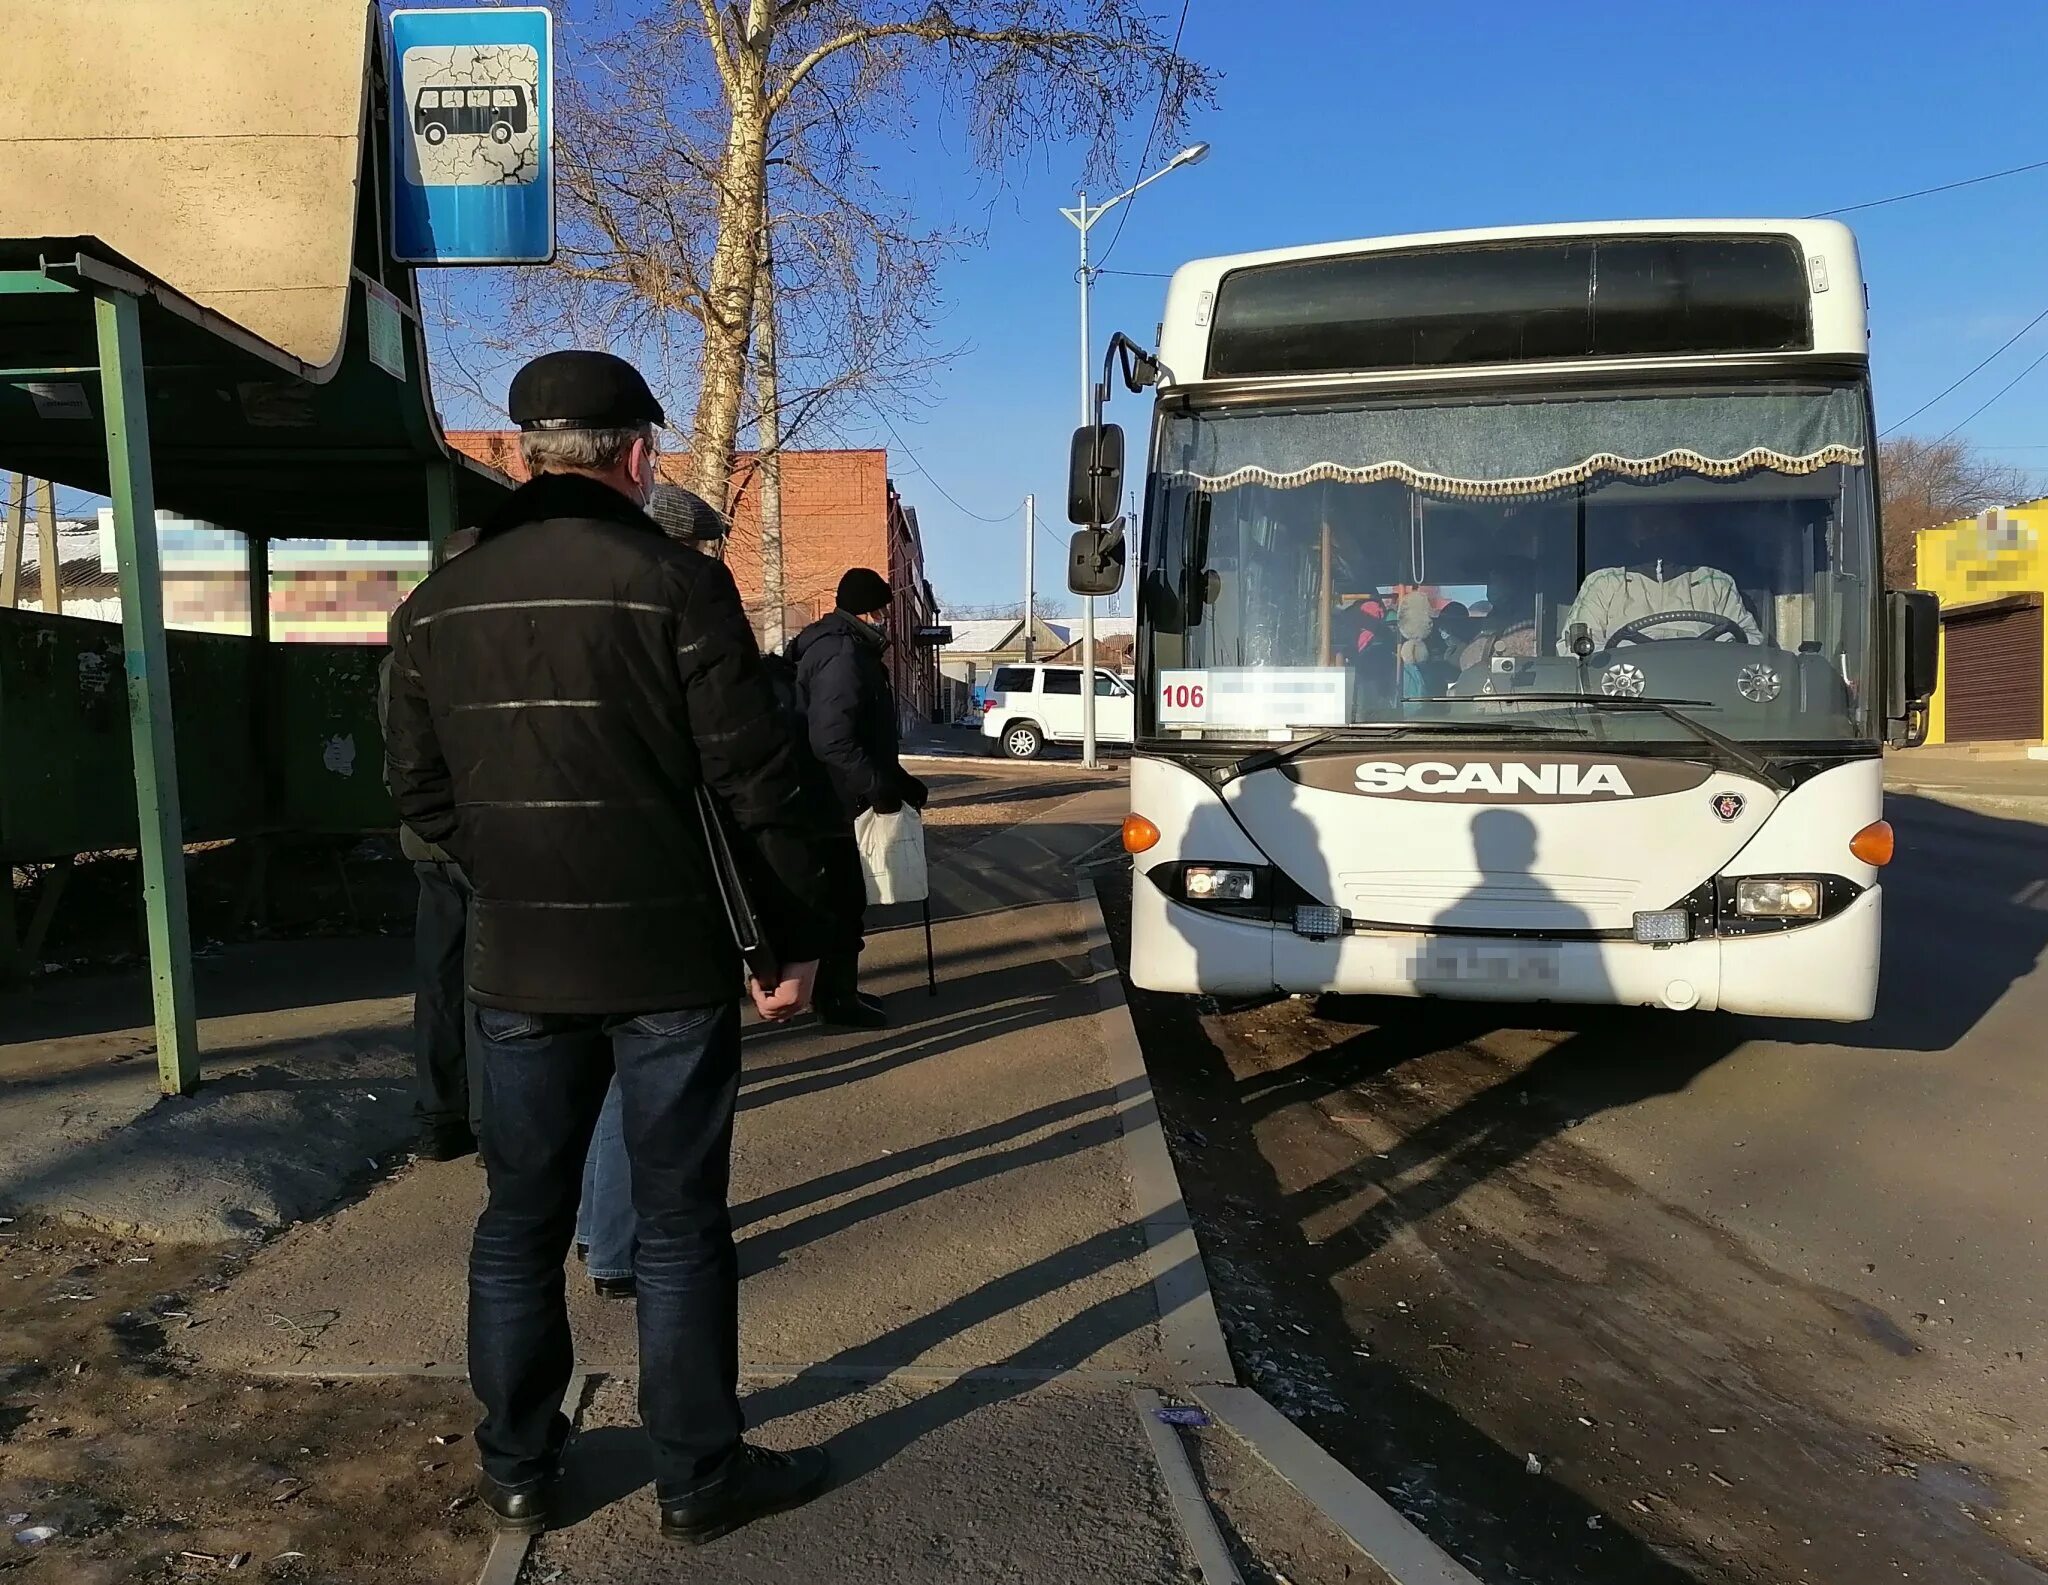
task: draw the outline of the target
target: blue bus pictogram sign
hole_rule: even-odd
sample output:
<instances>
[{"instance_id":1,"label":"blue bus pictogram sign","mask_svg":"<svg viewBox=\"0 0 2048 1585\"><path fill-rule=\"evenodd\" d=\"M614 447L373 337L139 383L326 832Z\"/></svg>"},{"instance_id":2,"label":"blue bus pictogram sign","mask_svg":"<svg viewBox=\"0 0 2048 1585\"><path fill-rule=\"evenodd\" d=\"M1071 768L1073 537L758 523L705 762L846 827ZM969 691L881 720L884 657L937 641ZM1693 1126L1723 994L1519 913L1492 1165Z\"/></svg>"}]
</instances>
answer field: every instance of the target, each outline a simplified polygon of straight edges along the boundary
<instances>
[{"instance_id":1,"label":"blue bus pictogram sign","mask_svg":"<svg viewBox=\"0 0 2048 1585\"><path fill-rule=\"evenodd\" d=\"M552 18L544 7L397 10L391 14L391 116L393 257L403 262L426 265L545 263L554 255L554 200L552 174Z\"/></svg>"}]
</instances>

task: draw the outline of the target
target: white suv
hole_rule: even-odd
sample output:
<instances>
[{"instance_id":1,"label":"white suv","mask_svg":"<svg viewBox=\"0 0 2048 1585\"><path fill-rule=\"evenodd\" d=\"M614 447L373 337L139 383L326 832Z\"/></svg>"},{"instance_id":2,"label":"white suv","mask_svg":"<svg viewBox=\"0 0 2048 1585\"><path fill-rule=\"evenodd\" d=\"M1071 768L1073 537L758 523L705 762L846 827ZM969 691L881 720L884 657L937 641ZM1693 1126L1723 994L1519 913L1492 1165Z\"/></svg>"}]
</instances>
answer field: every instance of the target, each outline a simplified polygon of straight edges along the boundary
<instances>
[{"instance_id":1,"label":"white suv","mask_svg":"<svg viewBox=\"0 0 2048 1585\"><path fill-rule=\"evenodd\" d=\"M990 683L980 729L992 752L1016 759L1036 759L1047 742L1081 743L1083 734L1081 685L1082 669L1073 665L1000 665ZM1101 743L1131 744L1135 734L1135 699L1130 682L1100 668L1095 675L1097 740Z\"/></svg>"}]
</instances>

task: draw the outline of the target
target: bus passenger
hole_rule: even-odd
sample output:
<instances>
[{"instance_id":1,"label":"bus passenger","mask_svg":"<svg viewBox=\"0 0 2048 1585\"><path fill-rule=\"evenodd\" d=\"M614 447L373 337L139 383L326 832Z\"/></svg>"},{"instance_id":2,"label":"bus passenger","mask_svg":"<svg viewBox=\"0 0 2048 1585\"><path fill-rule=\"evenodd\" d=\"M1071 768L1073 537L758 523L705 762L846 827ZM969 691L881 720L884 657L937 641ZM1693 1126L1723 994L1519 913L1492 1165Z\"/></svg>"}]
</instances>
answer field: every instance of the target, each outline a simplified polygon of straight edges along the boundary
<instances>
[{"instance_id":1,"label":"bus passenger","mask_svg":"<svg viewBox=\"0 0 2048 1585\"><path fill-rule=\"evenodd\" d=\"M1535 622L1535 568L1528 557L1512 556L1499 559L1488 583L1488 610L1479 620L1478 631L1465 646L1459 658L1461 670L1486 665L1495 657L1532 658L1538 653L1540 641Z\"/></svg>"}]
</instances>

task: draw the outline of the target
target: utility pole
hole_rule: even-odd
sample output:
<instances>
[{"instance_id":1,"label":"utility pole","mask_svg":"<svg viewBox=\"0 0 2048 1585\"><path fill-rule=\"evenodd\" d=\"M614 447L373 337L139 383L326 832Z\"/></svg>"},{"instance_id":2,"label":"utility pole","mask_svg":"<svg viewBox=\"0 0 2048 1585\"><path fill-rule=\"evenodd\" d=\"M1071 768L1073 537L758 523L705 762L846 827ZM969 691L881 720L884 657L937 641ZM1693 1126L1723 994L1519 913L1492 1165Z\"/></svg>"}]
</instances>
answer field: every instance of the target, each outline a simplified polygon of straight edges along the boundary
<instances>
[{"instance_id":1,"label":"utility pole","mask_svg":"<svg viewBox=\"0 0 2048 1585\"><path fill-rule=\"evenodd\" d=\"M1091 222L1086 193L1078 194L1079 264L1081 380L1081 424L1085 426L1095 422L1089 312L1091 277L1088 250L1088 233ZM1095 596L1082 596L1082 691L1083 765L1087 770L1099 768L1095 690Z\"/></svg>"},{"instance_id":2,"label":"utility pole","mask_svg":"<svg viewBox=\"0 0 2048 1585\"><path fill-rule=\"evenodd\" d=\"M62 615L61 572L59 539L54 482L47 479L41 482L39 519L40 541L39 564L42 608L45 614Z\"/></svg>"},{"instance_id":3,"label":"utility pole","mask_svg":"<svg viewBox=\"0 0 2048 1585\"><path fill-rule=\"evenodd\" d=\"M1081 365L1081 422L1084 427L1095 422L1094 375L1090 337L1090 291L1093 277L1088 246L1088 230L1111 210L1175 169L1201 162L1209 153L1208 143L1196 143L1178 152L1167 164L1128 189L1091 208L1084 191L1077 196L1077 207L1059 211L1079 232L1079 318ZM1082 707L1084 767L1098 768L1095 695L1095 597L1082 597L1082 661L1084 676Z\"/></svg>"},{"instance_id":4,"label":"utility pole","mask_svg":"<svg viewBox=\"0 0 2048 1585\"><path fill-rule=\"evenodd\" d=\"M28 485L29 481L23 473L13 475L13 487L8 509L7 535L4 552L0 552L0 608L14 609L17 604L25 534Z\"/></svg>"},{"instance_id":5,"label":"utility pole","mask_svg":"<svg viewBox=\"0 0 2048 1585\"><path fill-rule=\"evenodd\" d=\"M1024 660L1027 664L1035 661L1035 495L1027 494L1025 505L1025 589L1023 627Z\"/></svg>"}]
</instances>

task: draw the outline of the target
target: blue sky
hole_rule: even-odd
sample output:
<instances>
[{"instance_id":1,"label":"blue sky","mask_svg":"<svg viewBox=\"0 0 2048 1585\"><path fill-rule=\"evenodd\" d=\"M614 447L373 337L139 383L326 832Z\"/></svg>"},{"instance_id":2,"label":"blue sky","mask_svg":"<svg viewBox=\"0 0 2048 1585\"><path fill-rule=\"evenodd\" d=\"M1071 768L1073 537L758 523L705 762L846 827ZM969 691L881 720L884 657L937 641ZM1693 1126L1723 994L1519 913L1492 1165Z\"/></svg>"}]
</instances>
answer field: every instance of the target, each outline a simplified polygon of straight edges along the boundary
<instances>
[{"instance_id":1,"label":"blue sky","mask_svg":"<svg viewBox=\"0 0 2048 1585\"><path fill-rule=\"evenodd\" d=\"M1107 268L1094 293L1095 356L1111 329L1152 341L1168 271L1191 257L1273 246L1455 227L1623 218L1805 215L2048 159L2048 106L2032 78L2048 42L2048 7L2037 0L1976 0L1970 4L1721 0L1688 6L1604 0L1441 0L1403 5L1338 0L1190 0L1183 49L1224 72L1218 105L1199 113L1190 135L1214 145L1206 163L1171 174L1135 200ZM987 242L948 265L933 344L965 350L930 380L915 413L814 440L888 447L897 488L920 512L934 587L955 606L1015 602L1022 594L1022 497L1038 495L1041 606L1070 609L1062 582L1065 453L1079 403L1074 230L1057 212L1073 202L1084 151L1055 145L999 180L973 168L956 114L938 100L913 106L914 127L870 151L886 185L912 196L927 224L981 227ZM2048 306L2048 169L1844 216L1858 231L1872 298L1873 358L1880 425L1903 419ZM1954 426L1998 460L2034 469L2048 488L2048 363L1975 419L1971 412L2048 347L2048 321L1911 426L1931 438ZM1128 118L1124 177L1134 179L1152 108L1141 103ZM1144 407L1123 396L1111 415L1142 433ZM478 272L458 290L493 291L492 272ZM1117 230L1114 216L1093 233L1098 254ZM587 0L556 0L565 17L581 13ZM1153 0L1171 26L1177 0Z\"/></svg>"},{"instance_id":2,"label":"blue sky","mask_svg":"<svg viewBox=\"0 0 2048 1585\"><path fill-rule=\"evenodd\" d=\"M1399 7L1348 0L1192 0L1183 49L1225 71L1219 106L1201 115L1192 134L1215 146L1207 163L1168 176L1138 199L1108 268L1160 272L1202 254L1413 230L1580 219L1805 214L2048 158L2048 107L2031 78L2048 40L2048 8L2032 2L1947 6L1866 0L1851 8L1802 3L1674 5L1484 0ZM999 516L1035 490L1048 528L1062 532L1065 453L1078 402L1073 230L1056 212L1071 201L1081 151L1058 149L1001 188L973 172L940 123L926 122L928 148L905 161L905 179L931 217L985 222L989 245L949 267L940 339L971 349L932 382L925 412L896 426L916 462L880 430L844 438L890 445L897 486L921 514L934 586L956 604L1021 598L1021 527L974 522L918 475L919 463L968 509ZM2048 305L2048 169L1854 215L1871 290L1876 391L1881 424L1911 412ZM2048 364L1963 430L2003 460L2048 470ZM1150 342L1165 282L1107 275L1095 291L1096 340L1118 327ZM2047 322L1913 426L1938 436L2048 347ZM1040 586L1050 604L1065 605L1053 540L1040 538ZM1112 415L1141 428L1142 407L1126 396ZM1147 128L1143 113L1130 130L1131 159Z\"/></svg>"}]
</instances>

